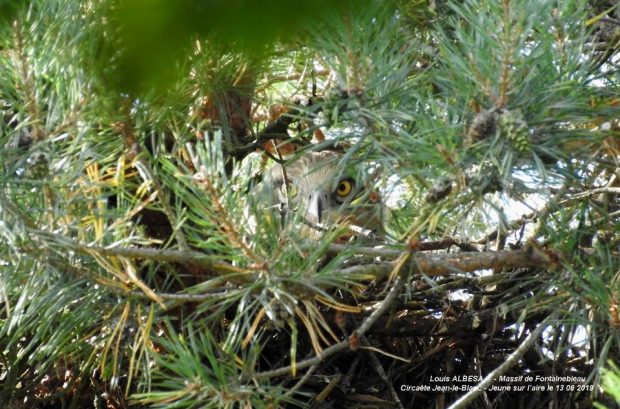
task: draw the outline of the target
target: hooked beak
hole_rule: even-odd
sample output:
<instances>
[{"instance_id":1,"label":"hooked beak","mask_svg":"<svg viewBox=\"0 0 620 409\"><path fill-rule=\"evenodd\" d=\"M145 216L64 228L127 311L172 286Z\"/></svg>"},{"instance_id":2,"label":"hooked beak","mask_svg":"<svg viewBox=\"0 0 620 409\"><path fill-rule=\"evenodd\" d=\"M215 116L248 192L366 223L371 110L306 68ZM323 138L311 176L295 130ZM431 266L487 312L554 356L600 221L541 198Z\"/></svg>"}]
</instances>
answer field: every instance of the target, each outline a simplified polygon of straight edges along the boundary
<instances>
[{"instance_id":1,"label":"hooked beak","mask_svg":"<svg viewBox=\"0 0 620 409\"><path fill-rule=\"evenodd\" d=\"M321 189L317 189L310 195L308 203L307 214L307 220L312 223L319 225L324 221L324 212L329 209L328 194Z\"/></svg>"}]
</instances>

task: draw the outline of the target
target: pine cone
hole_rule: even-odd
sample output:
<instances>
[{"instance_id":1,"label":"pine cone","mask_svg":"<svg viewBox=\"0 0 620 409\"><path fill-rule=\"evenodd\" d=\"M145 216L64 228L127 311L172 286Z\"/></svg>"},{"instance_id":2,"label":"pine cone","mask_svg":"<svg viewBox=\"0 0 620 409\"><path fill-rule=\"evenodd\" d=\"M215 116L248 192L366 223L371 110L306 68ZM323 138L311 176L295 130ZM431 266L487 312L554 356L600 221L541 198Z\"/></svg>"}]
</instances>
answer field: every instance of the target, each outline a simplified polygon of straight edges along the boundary
<instances>
[{"instance_id":1,"label":"pine cone","mask_svg":"<svg viewBox=\"0 0 620 409\"><path fill-rule=\"evenodd\" d=\"M487 138L495 133L497 125L497 115L494 110L486 110L478 113L472 122L466 135L465 146L469 146L479 141Z\"/></svg>"},{"instance_id":2,"label":"pine cone","mask_svg":"<svg viewBox=\"0 0 620 409\"><path fill-rule=\"evenodd\" d=\"M502 137L509 141L514 149L522 153L530 149L531 142L527 125L522 116L521 112L517 110L505 110L501 112L498 121Z\"/></svg>"}]
</instances>

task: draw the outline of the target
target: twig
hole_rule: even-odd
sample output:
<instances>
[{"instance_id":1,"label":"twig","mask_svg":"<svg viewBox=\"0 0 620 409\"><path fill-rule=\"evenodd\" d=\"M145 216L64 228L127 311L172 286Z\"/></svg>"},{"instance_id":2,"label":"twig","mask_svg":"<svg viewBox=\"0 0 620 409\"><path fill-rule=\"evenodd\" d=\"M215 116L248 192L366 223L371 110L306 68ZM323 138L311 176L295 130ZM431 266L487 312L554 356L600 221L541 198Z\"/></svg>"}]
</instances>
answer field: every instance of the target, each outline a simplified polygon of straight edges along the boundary
<instances>
[{"instance_id":1,"label":"twig","mask_svg":"<svg viewBox=\"0 0 620 409\"><path fill-rule=\"evenodd\" d=\"M435 285L427 289L421 290L416 293L421 294L428 294L428 295L445 292L446 291L477 286L487 286L492 284L503 283L509 277L509 273L500 273L492 275L471 277L464 277Z\"/></svg>"},{"instance_id":2,"label":"twig","mask_svg":"<svg viewBox=\"0 0 620 409\"><path fill-rule=\"evenodd\" d=\"M388 317L381 317L376 323L375 327L367 333L370 335L376 335L384 337L408 338L413 337L451 337L455 339L469 339L474 334L479 334L481 328L487 328L493 324L500 312L497 305L485 309L460 312L456 315L443 315L439 317L432 315L440 310L428 309L412 310L392 320ZM511 304L511 308L515 310L528 307L528 301L519 301ZM505 326L514 324L519 316L507 315L503 320ZM549 306L543 305L537 307L548 312ZM488 332L492 336L495 330Z\"/></svg>"},{"instance_id":3,"label":"twig","mask_svg":"<svg viewBox=\"0 0 620 409\"><path fill-rule=\"evenodd\" d=\"M390 291L384 300L374 312L367 318L361 324L353 333L350 337L340 342L325 349L312 358L307 359L296 364L296 369L299 370L319 364L326 358L350 347L353 339L359 339L387 310L397 298L401 288L405 281L403 275L399 274ZM259 379L270 378L282 376L292 372L293 366L287 366L278 369L256 373L252 378Z\"/></svg>"},{"instance_id":4,"label":"twig","mask_svg":"<svg viewBox=\"0 0 620 409\"><path fill-rule=\"evenodd\" d=\"M366 354L369 356L372 366L375 371L379 376L386 386L394 402L399 409L405 409L397 394L393 387L392 383L386 373L381 363L374 352L371 350L365 350ZM362 345L369 346L369 343L365 336L360 337L362 341Z\"/></svg>"},{"instance_id":5,"label":"twig","mask_svg":"<svg viewBox=\"0 0 620 409\"><path fill-rule=\"evenodd\" d=\"M295 73L297 74L291 74L275 75L268 78L265 84L256 88L257 92L263 91L268 88L274 84L279 82L292 81L296 81L302 79L302 74ZM322 70L314 71L314 76L327 76L332 72L326 68Z\"/></svg>"},{"instance_id":6,"label":"twig","mask_svg":"<svg viewBox=\"0 0 620 409\"><path fill-rule=\"evenodd\" d=\"M167 300L179 302L200 302L216 298L223 298L227 297L231 295L231 290L225 290L225 291L209 293L194 294L180 293L155 293L160 299ZM131 295L140 298L150 298L142 292L132 292Z\"/></svg>"},{"instance_id":7,"label":"twig","mask_svg":"<svg viewBox=\"0 0 620 409\"><path fill-rule=\"evenodd\" d=\"M355 247L349 244L333 243L329 247L330 253L337 254L347 250L353 249L356 254L363 254L369 256L392 258L397 257L402 253L402 249L374 246L376 247L363 246ZM416 251L428 251L446 249L452 246L458 246L462 251L474 252L478 251L474 245L466 242L461 242L456 239L448 237L435 241L421 242L416 245Z\"/></svg>"},{"instance_id":8,"label":"twig","mask_svg":"<svg viewBox=\"0 0 620 409\"><path fill-rule=\"evenodd\" d=\"M519 229L523 229L526 223L537 220L537 227L533 228L533 233L529 234L529 238L534 239L537 235L543 220L550 214L561 209L560 204L565 203L560 201L561 197L565 194L569 187L565 184L545 203L543 207L508 223L510 224L504 228L506 233ZM473 242L473 244L484 244L497 239L499 229L496 229L486 234L482 239Z\"/></svg>"},{"instance_id":9,"label":"twig","mask_svg":"<svg viewBox=\"0 0 620 409\"><path fill-rule=\"evenodd\" d=\"M317 365L313 365L304 375L284 396L287 397L292 397L310 378L316 371L319 367L318 363Z\"/></svg>"},{"instance_id":10,"label":"twig","mask_svg":"<svg viewBox=\"0 0 620 409\"><path fill-rule=\"evenodd\" d=\"M620 194L620 187L603 187L599 188L596 188L575 194L571 198L566 200L576 199L593 196L600 194Z\"/></svg>"},{"instance_id":11,"label":"twig","mask_svg":"<svg viewBox=\"0 0 620 409\"><path fill-rule=\"evenodd\" d=\"M355 373L357 373L357 368L359 364L360 360L362 356L363 355L359 354L357 355L356 355L354 360L347 371L347 372L344 376L341 382L342 387L346 390L350 386L351 382L352 379Z\"/></svg>"},{"instance_id":12,"label":"twig","mask_svg":"<svg viewBox=\"0 0 620 409\"><path fill-rule=\"evenodd\" d=\"M289 112L282 115L277 119L266 126L261 132L256 135L253 142L234 148L231 153L239 159L258 148L265 142L275 139L294 139L289 136L288 131L288 127L294 122L299 119L298 116L300 113L299 109L293 108ZM246 139L252 139L249 135Z\"/></svg>"},{"instance_id":13,"label":"twig","mask_svg":"<svg viewBox=\"0 0 620 409\"><path fill-rule=\"evenodd\" d=\"M502 375L508 371L528 350L536 340L550 321L556 318L556 313L552 313L532 331L513 353L510 354L504 363L491 372L475 387L452 404L448 409L461 409L465 408L498 379Z\"/></svg>"}]
</instances>

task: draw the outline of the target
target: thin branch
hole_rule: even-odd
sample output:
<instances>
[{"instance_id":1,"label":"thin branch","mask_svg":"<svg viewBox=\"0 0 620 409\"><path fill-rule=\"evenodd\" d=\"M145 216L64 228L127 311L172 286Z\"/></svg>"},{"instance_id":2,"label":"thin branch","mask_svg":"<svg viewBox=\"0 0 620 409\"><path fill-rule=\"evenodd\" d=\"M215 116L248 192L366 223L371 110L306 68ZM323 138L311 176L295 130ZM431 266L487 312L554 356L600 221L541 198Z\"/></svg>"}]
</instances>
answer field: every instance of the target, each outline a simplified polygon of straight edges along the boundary
<instances>
[{"instance_id":1,"label":"thin branch","mask_svg":"<svg viewBox=\"0 0 620 409\"><path fill-rule=\"evenodd\" d=\"M365 353L369 356L372 367L379 376L384 383L388 390L397 408L404 409L404 407L397 394L393 387L392 382L386 373L381 363L374 352L371 350L366 350ZM366 337L362 336L361 338L362 342L362 345L366 346L370 345Z\"/></svg>"},{"instance_id":2,"label":"thin branch","mask_svg":"<svg viewBox=\"0 0 620 409\"><path fill-rule=\"evenodd\" d=\"M289 126L298 121L314 114L315 110L321 109L317 104L313 110L312 100L307 107L311 111L307 114L304 114L299 107L293 107L287 112L265 126L265 128L254 137L249 134L244 140L254 140L247 144L235 147L231 150L231 154L239 160L251 152L261 147L266 142L276 139L280 139L291 143L298 142L303 143L298 137L290 137L288 130Z\"/></svg>"},{"instance_id":3,"label":"thin branch","mask_svg":"<svg viewBox=\"0 0 620 409\"><path fill-rule=\"evenodd\" d=\"M421 242L416 245L416 251L428 251L446 249L455 246L459 247L461 250L469 252L476 252L478 251L474 245L466 242L462 242L450 237L435 241ZM402 253L402 249L391 248L387 247L379 246L370 247L366 246L353 247L355 251L355 254L363 254L367 256L393 258L397 257ZM329 247L330 254L338 254L344 251L353 248L350 244L332 243Z\"/></svg>"},{"instance_id":4,"label":"thin branch","mask_svg":"<svg viewBox=\"0 0 620 409\"><path fill-rule=\"evenodd\" d=\"M295 367L299 370L319 364L328 357L345 350L351 347L352 343L357 340L382 316L398 297L399 292L405 281L403 274L399 274L390 291L384 300L374 312L346 339L325 349L313 357L297 363ZM291 365L276 369L257 373L251 376L255 379L260 379L277 377L285 375L289 373L294 369Z\"/></svg>"},{"instance_id":5,"label":"thin branch","mask_svg":"<svg viewBox=\"0 0 620 409\"><path fill-rule=\"evenodd\" d=\"M319 365L317 364L310 367L310 368L303 376L284 396L287 397L292 397L310 378L316 371L319 367Z\"/></svg>"},{"instance_id":6,"label":"thin branch","mask_svg":"<svg viewBox=\"0 0 620 409\"><path fill-rule=\"evenodd\" d=\"M267 79L265 84L256 88L256 91L259 92L263 91L271 86L276 83L280 82L293 81L297 81L303 78L304 73L297 73L293 74L275 75L268 78ZM328 76L332 72L326 68L322 70L314 71L314 75L324 77Z\"/></svg>"},{"instance_id":7,"label":"thin branch","mask_svg":"<svg viewBox=\"0 0 620 409\"><path fill-rule=\"evenodd\" d=\"M409 310L394 318L387 316L379 318L373 328L369 330L368 335L399 338L422 337L448 337L453 340L470 340L472 335L478 336L482 330L493 337L497 330L489 330L502 314L500 305L493 305L481 310L468 310L462 311L455 307L451 307L453 311L460 311L456 313L444 314L439 317L433 315L440 310L430 310L424 305L415 306L410 304L398 306ZM502 318L504 328L516 323L519 318L517 311L527 309L532 315L537 311L545 312L550 310L550 303L543 302L532 305L528 299L510 303L510 308L516 313L511 313ZM565 301L569 297L559 296L553 301Z\"/></svg>"},{"instance_id":8,"label":"thin branch","mask_svg":"<svg viewBox=\"0 0 620 409\"><path fill-rule=\"evenodd\" d=\"M221 299L231 296L231 290L226 290L224 291L208 293L191 294L183 293L155 293L158 297L166 301L185 302L200 302L213 299ZM150 299L147 295L142 292L132 292L131 295L139 298L143 298Z\"/></svg>"},{"instance_id":9,"label":"thin branch","mask_svg":"<svg viewBox=\"0 0 620 409\"><path fill-rule=\"evenodd\" d=\"M597 188L578 193L574 195L568 200L594 196L600 194L620 194L620 187L600 187L602 188Z\"/></svg>"},{"instance_id":10,"label":"thin branch","mask_svg":"<svg viewBox=\"0 0 620 409\"><path fill-rule=\"evenodd\" d=\"M536 226L531 234L529 234L529 238L533 239L537 236L541 226L543 225L543 221L551 214L562 209L559 205L565 202L559 200L564 196L569 187L565 184L545 203L543 207L528 214L523 216L519 219L514 220L505 227L505 233L507 234L518 229L523 229L526 223L537 219ZM496 229L486 234L482 239L473 242L473 244L485 244L497 239L499 231L499 229Z\"/></svg>"},{"instance_id":11,"label":"thin branch","mask_svg":"<svg viewBox=\"0 0 620 409\"><path fill-rule=\"evenodd\" d=\"M529 349L534 343L551 320L555 319L556 313L550 315L533 330L515 351L509 355L505 362L503 363L490 373L475 387L452 404L448 409L462 409L467 407L482 393L498 379L502 375L506 373L512 366L516 364L519 360Z\"/></svg>"}]
</instances>

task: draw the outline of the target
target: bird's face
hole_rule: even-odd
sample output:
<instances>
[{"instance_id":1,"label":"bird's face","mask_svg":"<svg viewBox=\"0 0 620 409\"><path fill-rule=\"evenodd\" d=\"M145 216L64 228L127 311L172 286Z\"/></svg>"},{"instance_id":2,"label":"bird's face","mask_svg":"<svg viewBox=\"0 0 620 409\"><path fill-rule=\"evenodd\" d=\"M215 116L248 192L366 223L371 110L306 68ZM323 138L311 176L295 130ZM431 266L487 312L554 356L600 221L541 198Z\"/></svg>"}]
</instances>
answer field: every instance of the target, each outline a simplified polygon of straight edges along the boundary
<instances>
[{"instance_id":1,"label":"bird's face","mask_svg":"<svg viewBox=\"0 0 620 409\"><path fill-rule=\"evenodd\" d=\"M360 233L380 235L383 227L382 206L379 194L372 189L368 174L358 166L348 166L341 162L342 155L328 151L321 152L307 152L296 161L283 167L278 166L272 169L273 180L278 191L279 203L288 203L289 208L302 213L308 225L318 231L337 225L345 224L353 228L357 227Z\"/></svg>"}]
</instances>

